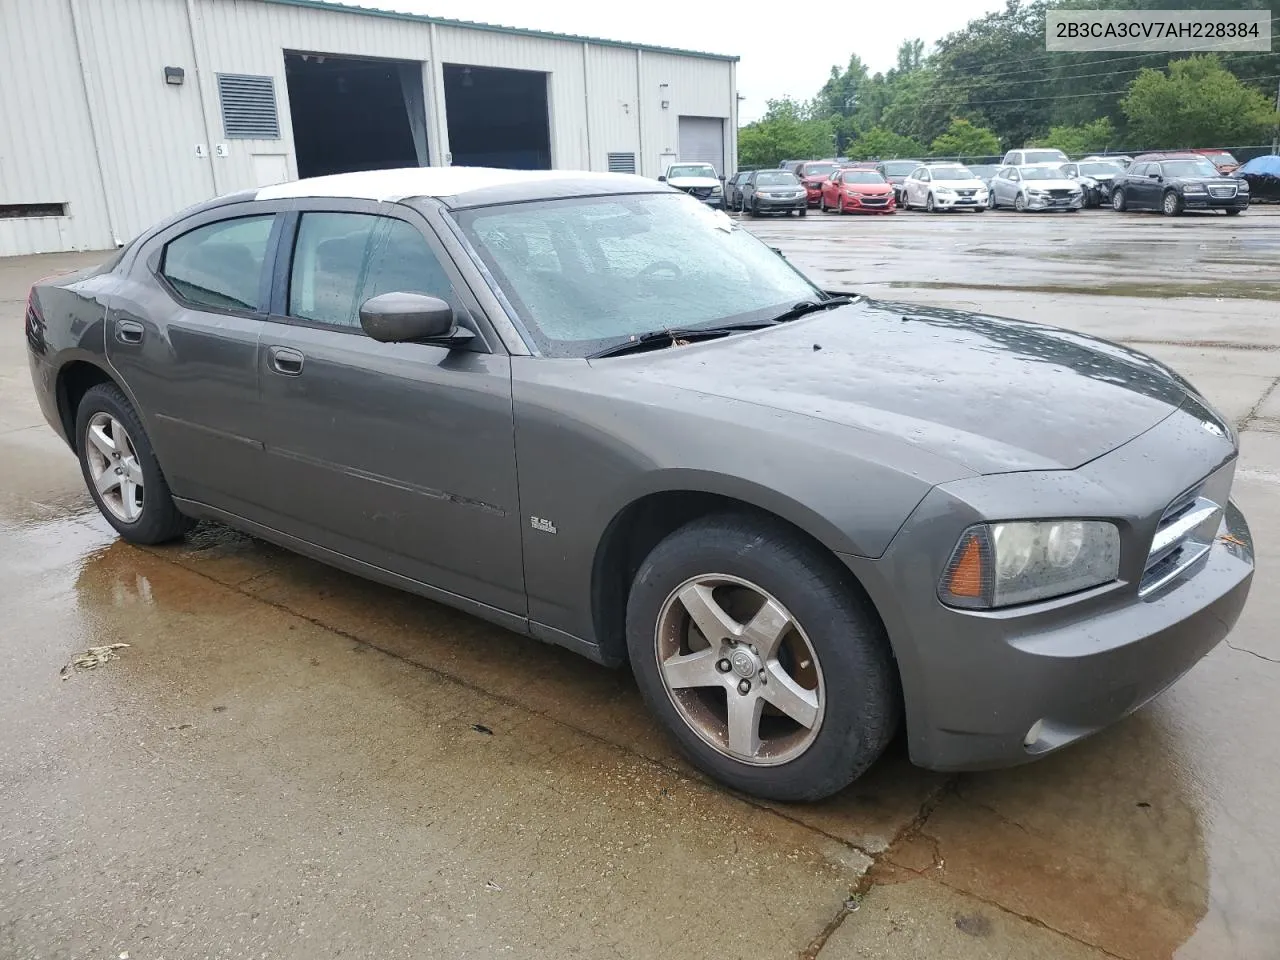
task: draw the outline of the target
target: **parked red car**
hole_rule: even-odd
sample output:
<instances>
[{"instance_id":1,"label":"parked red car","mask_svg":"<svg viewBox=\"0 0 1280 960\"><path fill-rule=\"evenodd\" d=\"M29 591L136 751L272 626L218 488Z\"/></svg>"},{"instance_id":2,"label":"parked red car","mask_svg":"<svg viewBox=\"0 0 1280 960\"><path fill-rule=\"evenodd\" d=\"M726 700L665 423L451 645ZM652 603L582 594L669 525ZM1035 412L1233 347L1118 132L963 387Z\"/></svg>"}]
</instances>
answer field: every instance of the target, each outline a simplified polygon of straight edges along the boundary
<instances>
[{"instance_id":1,"label":"parked red car","mask_svg":"<svg viewBox=\"0 0 1280 960\"><path fill-rule=\"evenodd\" d=\"M896 208L893 186L877 171L872 169L845 168L837 171L822 185L820 204L822 211L876 213L893 213Z\"/></svg>"},{"instance_id":2,"label":"parked red car","mask_svg":"<svg viewBox=\"0 0 1280 960\"><path fill-rule=\"evenodd\" d=\"M817 206L820 202L823 185L827 180L838 168L838 163L828 160L808 161L795 164L793 171L803 184L807 192L809 206Z\"/></svg>"},{"instance_id":3,"label":"parked red car","mask_svg":"<svg viewBox=\"0 0 1280 960\"><path fill-rule=\"evenodd\" d=\"M1238 169L1240 165L1234 156L1226 150L1218 148L1201 148L1190 151L1207 157L1212 162L1221 174L1231 173Z\"/></svg>"}]
</instances>

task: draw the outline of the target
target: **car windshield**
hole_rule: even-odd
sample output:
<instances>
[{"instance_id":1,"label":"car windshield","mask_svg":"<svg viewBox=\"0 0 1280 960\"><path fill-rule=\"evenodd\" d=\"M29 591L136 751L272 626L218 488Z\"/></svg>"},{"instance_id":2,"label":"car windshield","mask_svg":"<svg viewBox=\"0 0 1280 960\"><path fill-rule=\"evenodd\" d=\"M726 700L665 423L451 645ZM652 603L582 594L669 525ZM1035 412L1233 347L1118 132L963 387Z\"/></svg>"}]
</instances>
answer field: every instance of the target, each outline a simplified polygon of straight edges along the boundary
<instances>
[{"instance_id":1,"label":"car windshield","mask_svg":"<svg viewBox=\"0 0 1280 960\"><path fill-rule=\"evenodd\" d=\"M979 178L984 178L993 176L999 167L992 165L972 165L969 168L972 173Z\"/></svg>"},{"instance_id":2,"label":"car windshield","mask_svg":"<svg viewBox=\"0 0 1280 960\"><path fill-rule=\"evenodd\" d=\"M1103 175L1114 175L1123 171L1125 165L1115 162L1081 162L1079 167L1081 174L1088 176Z\"/></svg>"},{"instance_id":3,"label":"car windshield","mask_svg":"<svg viewBox=\"0 0 1280 960\"><path fill-rule=\"evenodd\" d=\"M457 214L458 222L541 350L549 356L583 357L647 331L718 326L728 323L767 320L798 303L820 299L824 295L774 251L724 215L686 196L662 193L562 199L478 208Z\"/></svg>"},{"instance_id":4,"label":"car windshield","mask_svg":"<svg viewBox=\"0 0 1280 960\"><path fill-rule=\"evenodd\" d=\"M947 181L970 180L975 179L974 175L967 167L959 166L941 167L929 168L933 179L936 181Z\"/></svg>"},{"instance_id":5,"label":"car windshield","mask_svg":"<svg viewBox=\"0 0 1280 960\"><path fill-rule=\"evenodd\" d=\"M804 176L813 177L829 176L836 170L836 164L832 163L808 163L803 165L802 170Z\"/></svg>"},{"instance_id":6,"label":"car windshield","mask_svg":"<svg viewBox=\"0 0 1280 960\"><path fill-rule=\"evenodd\" d=\"M782 185L797 185L799 182L795 175L787 171L765 171L757 174L756 183L763 186Z\"/></svg>"},{"instance_id":7,"label":"car windshield","mask_svg":"<svg viewBox=\"0 0 1280 960\"><path fill-rule=\"evenodd\" d=\"M1213 177L1218 175L1217 169L1208 159L1180 160L1165 161L1161 163L1163 174L1168 177Z\"/></svg>"},{"instance_id":8,"label":"car windshield","mask_svg":"<svg viewBox=\"0 0 1280 960\"><path fill-rule=\"evenodd\" d=\"M714 167L708 164L687 164L685 165L674 165L669 168L667 175L668 179L675 178L704 177L717 178Z\"/></svg>"},{"instance_id":9,"label":"car windshield","mask_svg":"<svg viewBox=\"0 0 1280 960\"><path fill-rule=\"evenodd\" d=\"M1061 151L1055 150L1030 150L1024 152L1024 162L1029 164L1040 163L1048 163L1065 161L1067 158Z\"/></svg>"},{"instance_id":10,"label":"car windshield","mask_svg":"<svg viewBox=\"0 0 1280 960\"><path fill-rule=\"evenodd\" d=\"M842 176L843 181L847 183L878 184L882 184L886 182L884 178L878 172L872 171L845 171Z\"/></svg>"},{"instance_id":11,"label":"car windshield","mask_svg":"<svg viewBox=\"0 0 1280 960\"><path fill-rule=\"evenodd\" d=\"M1056 180L1063 179L1064 175L1060 167L1019 167L1023 180Z\"/></svg>"},{"instance_id":12,"label":"car windshield","mask_svg":"<svg viewBox=\"0 0 1280 960\"><path fill-rule=\"evenodd\" d=\"M900 161L898 162L887 162L883 165L887 176L908 176L915 170L918 165L915 161Z\"/></svg>"}]
</instances>

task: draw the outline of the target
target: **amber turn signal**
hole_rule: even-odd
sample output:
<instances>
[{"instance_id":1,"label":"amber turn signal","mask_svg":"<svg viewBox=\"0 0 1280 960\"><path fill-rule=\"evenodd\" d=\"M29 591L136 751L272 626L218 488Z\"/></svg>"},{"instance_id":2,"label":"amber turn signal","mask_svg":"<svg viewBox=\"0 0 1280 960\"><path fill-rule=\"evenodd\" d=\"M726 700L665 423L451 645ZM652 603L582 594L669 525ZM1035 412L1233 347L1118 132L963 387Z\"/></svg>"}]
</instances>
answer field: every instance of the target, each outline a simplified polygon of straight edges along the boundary
<instances>
[{"instance_id":1,"label":"amber turn signal","mask_svg":"<svg viewBox=\"0 0 1280 960\"><path fill-rule=\"evenodd\" d=\"M990 607L994 585L992 581L991 546L986 527L975 527L967 531L955 548L939 586L939 597L943 602L953 606L968 607Z\"/></svg>"}]
</instances>

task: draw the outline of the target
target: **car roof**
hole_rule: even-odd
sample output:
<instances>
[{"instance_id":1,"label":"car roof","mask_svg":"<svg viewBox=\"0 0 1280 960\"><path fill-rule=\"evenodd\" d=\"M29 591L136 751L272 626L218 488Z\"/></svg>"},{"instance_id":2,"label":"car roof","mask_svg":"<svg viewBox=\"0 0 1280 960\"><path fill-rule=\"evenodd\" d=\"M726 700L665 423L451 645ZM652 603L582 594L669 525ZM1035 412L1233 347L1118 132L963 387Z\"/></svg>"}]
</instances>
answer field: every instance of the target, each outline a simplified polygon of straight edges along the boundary
<instances>
[{"instance_id":1,"label":"car roof","mask_svg":"<svg viewBox=\"0 0 1280 960\"><path fill-rule=\"evenodd\" d=\"M1161 152L1141 154L1135 157L1135 162L1141 161L1148 162L1176 159L1202 159L1201 154L1189 151L1175 151L1173 152Z\"/></svg>"},{"instance_id":2,"label":"car roof","mask_svg":"<svg viewBox=\"0 0 1280 960\"><path fill-rule=\"evenodd\" d=\"M346 173L298 180L261 188L254 197L258 201L303 198L342 198L394 202L417 197L436 198L453 207L527 200L620 193L662 192L670 189L650 179L634 175L579 171L538 170L534 171L473 167L416 167Z\"/></svg>"}]
</instances>

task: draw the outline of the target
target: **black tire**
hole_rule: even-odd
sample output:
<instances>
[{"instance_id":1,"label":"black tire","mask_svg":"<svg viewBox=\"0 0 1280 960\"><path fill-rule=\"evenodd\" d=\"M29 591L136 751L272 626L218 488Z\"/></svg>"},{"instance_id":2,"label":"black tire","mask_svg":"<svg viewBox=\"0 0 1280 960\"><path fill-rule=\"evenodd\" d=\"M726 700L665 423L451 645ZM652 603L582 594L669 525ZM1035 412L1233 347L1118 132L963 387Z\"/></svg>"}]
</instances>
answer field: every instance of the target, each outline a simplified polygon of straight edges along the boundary
<instances>
[{"instance_id":1,"label":"black tire","mask_svg":"<svg viewBox=\"0 0 1280 960\"><path fill-rule=\"evenodd\" d=\"M788 802L817 800L835 793L864 773L880 755L895 734L901 713L899 686L887 636L875 609L836 560L777 520L745 514L722 514L698 519L673 532L654 548L636 573L627 605L627 640L632 668L648 708L660 719L694 765L732 788L767 799ZM657 663L656 632L663 605L678 587L693 578L715 573L737 577L763 587L787 608L807 636L821 668L825 690L824 713L815 737L796 758L774 766L756 766L725 755L699 736L673 704Z\"/></svg>"},{"instance_id":2,"label":"black tire","mask_svg":"<svg viewBox=\"0 0 1280 960\"><path fill-rule=\"evenodd\" d=\"M1113 190L1111 203L1112 209L1116 212L1125 212L1127 209L1127 204L1123 189L1117 188Z\"/></svg>"},{"instance_id":3,"label":"black tire","mask_svg":"<svg viewBox=\"0 0 1280 960\"><path fill-rule=\"evenodd\" d=\"M76 418L76 449L87 488L103 516L124 539L132 543L148 545L163 543L180 538L194 525L194 521L184 515L177 509L140 418L124 394L116 385L103 383L90 388L81 399ZM136 455L143 479L142 510L136 520L127 522L118 517L106 506L93 481L87 448L89 443L87 436L91 420L99 413L107 414L123 425Z\"/></svg>"},{"instance_id":4,"label":"black tire","mask_svg":"<svg viewBox=\"0 0 1280 960\"><path fill-rule=\"evenodd\" d=\"M750 209L749 215L754 218L759 217L760 214L757 201L753 198Z\"/></svg>"},{"instance_id":5,"label":"black tire","mask_svg":"<svg viewBox=\"0 0 1280 960\"><path fill-rule=\"evenodd\" d=\"M797 214L801 217L805 217L807 214L807 208L805 209L800 209Z\"/></svg>"},{"instance_id":6,"label":"black tire","mask_svg":"<svg viewBox=\"0 0 1280 960\"><path fill-rule=\"evenodd\" d=\"M1236 208L1229 208L1225 210L1226 215L1231 216L1236 216L1244 212L1242 209Z\"/></svg>"},{"instance_id":7,"label":"black tire","mask_svg":"<svg viewBox=\"0 0 1280 960\"><path fill-rule=\"evenodd\" d=\"M825 199L825 194L820 198L819 205L820 212L824 213L824 214L828 212L828 208Z\"/></svg>"},{"instance_id":8,"label":"black tire","mask_svg":"<svg viewBox=\"0 0 1280 960\"><path fill-rule=\"evenodd\" d=\"M926 199L925 210L926 212L931 214L936 212L936 207L933 194L932 194L931 190Z\"/></svg>"},{"instance_id":9,"label":"black tire","mask_svg":"<svg viewBox=\"0 0 1280 960\"><path fill-rule=\"evenodd\" d=\"M1014 208L1016 212L1023 213L1027 212L1027 202L1023 194L1020 193L1015 196L1014 203Z\"/></svg>"},{"instance_id":10,"label":"black tire","mask_svg":"<svg viewBox=\"0 0 1280 960\"><path fill-rule=\"evenodd\" d=\"M1161 212L1166 216L1179 216L1183 211L1183 200L1175 190L1167 190L1162 198L1161 207Z\"/></svg>"}]
</instances>

